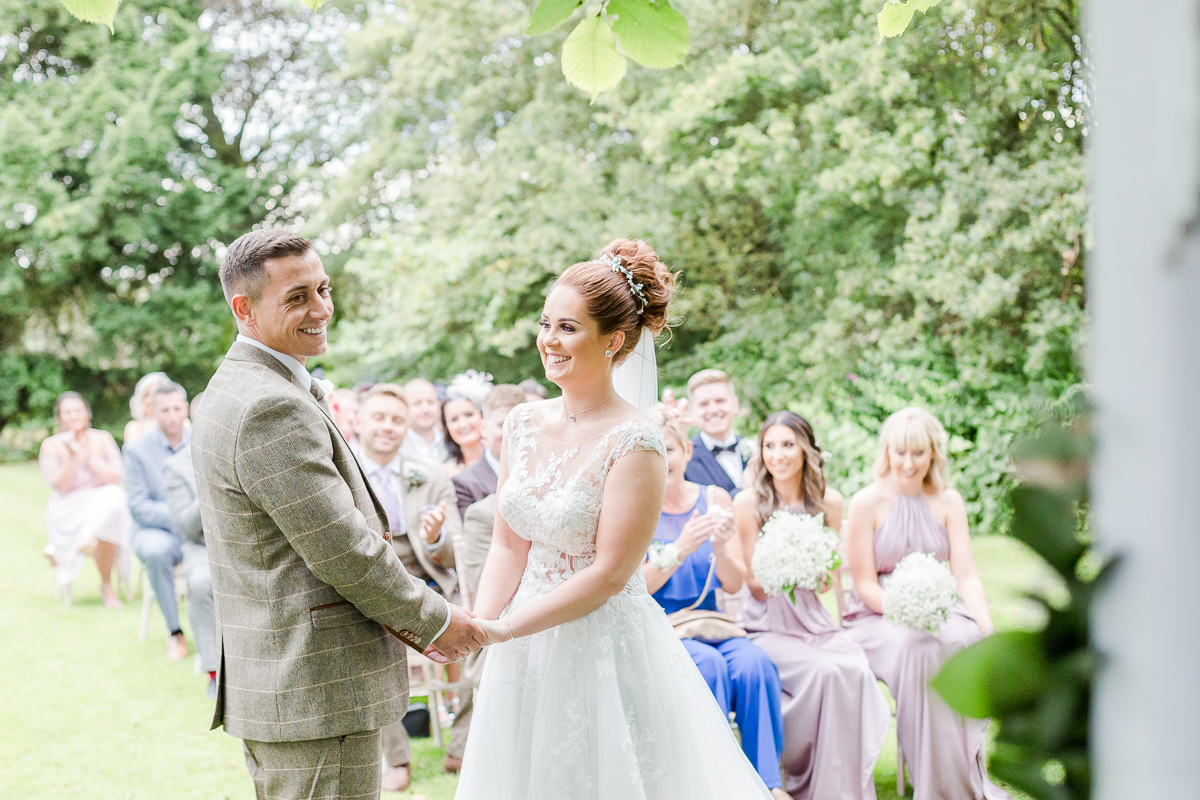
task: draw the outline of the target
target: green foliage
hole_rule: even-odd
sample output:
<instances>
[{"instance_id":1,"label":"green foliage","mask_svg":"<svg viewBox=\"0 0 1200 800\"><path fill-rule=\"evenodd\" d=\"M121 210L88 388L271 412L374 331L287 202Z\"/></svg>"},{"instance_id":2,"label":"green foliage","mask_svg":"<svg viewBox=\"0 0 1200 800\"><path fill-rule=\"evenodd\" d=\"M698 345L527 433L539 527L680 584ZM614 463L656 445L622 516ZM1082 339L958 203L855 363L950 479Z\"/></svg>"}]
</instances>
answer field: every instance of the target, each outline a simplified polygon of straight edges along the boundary
<instances>
[{"instance_id":1,"label":"green foliage","mask_svg":"<svg viewBox=\"0 0 1200 800\"><path fill-rule=\"evenodd\" d=\"M915 11L927 12L931 8L941 2L941 0L909 0L905 3L900 0L888 0L877 16L877 26L881 38L887 38L899 36L906 30L912 19Z\"/></svg>"},{"instance_id":2,"label":"green foliage","mask_svg":"<svg viewBox=\"0 0 1200 800\"><path fill-rule=\"evenodd\" d=\"M622 51L637 63L647 67L663 69L681 65L690 45L690 35L685 18L665 2L644 2L640 0L610 0L606 8L609 15L615 15L613 30L619 38Z\"/></svg>"},{"instance_id":3,"label":"green foliage","mask_svg":"<svg viewBox=\"0 0 1200 800\"><path fill-rule=\"evenodd\" d=\"M621 81L626 72L626 60L617 52L615 39L612 30L599 15L588 15L572 32L563 45L562 56L563 73L569 83L591 94L594 101L598 92L613 88Z\"/></svg>"},{"instance_id":4,"label":"green foliage","mask_svg":"<svg viewBox=\"0 0 1200 800\"><path fill-rule=\"evenodd\" d=\"M529 26L525 32L528 36L538 36L549 32L567 20L579 6L583 5L583 0L541 0L535 9Z\"/></svg>"},{"instance_id":5,"label":"green foliage","mask_svg":"<svg viewBox=\"0 0 1200 800\"><path fill-rule=\"evenodd\" d=\"M681 386L696 369L719 365L736 377L748 411L745 434L771 411L788 406L815 420L832 485L849 494L869 481L879 422L906 404L922 405L938 415L951 433L952 466L975 532L1000 533L1008 525L1011 442L1079 391L1084 342L1082 64L1073 41L1045 35L1045 51L1032 45L1031 20L1019 15L984 17L939 6L915 21L911 36L879 44L872 9L834 0L796 0L780 4L727 0L689 10L694 38L689 71L642 71L591 106L558 80L554 41L519 38L528 21L518 10L476 3L405 4L348 38L350 59L338 90L352 104L368 93L375 110L350 144L361 153L334 182L324 184L328 199L311 226L340 232L361 313L337 327L328 366L343 383L365 375L445 377L466 367L485 368L504 381L542 375L533 344L543 294L555 275L618 236L646 236L683 276L675 313L682 322L659 352L666 385Z\"/></svg>"},{"instance_id":6,"label":"green foliage","mask_svg":"<svg viewBox=\"0 0 1200 800\"><path fill-rule=\"evenodd\" d=\"M1090 796L1089 722L1091 685L1101 660L1090 644L1089 627L1092 600L1116 564L1090 553L1087 532L1080 530L1079 521L1087 503L1087 470L1092 442L1085 432L1049 427L1036 439L1024 443L1018 450L1023 481L1012 493L1012 534L1035 550L1063 579L1069 598L1061 604L1029 595L1046 609L1047 623L1041 631L997 634L962 651L951 658L931 684L953 708L968 716L996 718L1000 724L991 764L993 774L1035 797L1047 800L1084 800Z\"/></svg>"},{"instance_id":7,"label":"green foliage","mask_svg":"<svg viewBox=\"0 0 1200 800\"><path fill-rule=\"evenodd\" d=\"M126 401L136 379L146 371L163 369L194 392L203 387L234 333L217 281L218 258L224 244L270 214L289 176L272 164L278 153L242 136L246 119L270 130L269 120L256 111L258 63L215 48L212 36L222 30L221 18L188 2L158 3L152 12L126 2L114 33L73 21L55 1L0 1L0 262L0 426L49 416L55 395L65 387L83 391L92 402L100 424L119 427L128 414ZM207 12L205 31L198 21Z\"/></svg>"},{"instance_id":8,"label":"green foliage","mask_svg":"<svg viewBox=\"0 0 1200 800\"><path fill-rule=\"evenodd\" d=\"M107 25L111 32L115 32L113 25L119 5L120 0L62 0L63 6L73 15L83 21Z\"/></svg>"}]
</instances>

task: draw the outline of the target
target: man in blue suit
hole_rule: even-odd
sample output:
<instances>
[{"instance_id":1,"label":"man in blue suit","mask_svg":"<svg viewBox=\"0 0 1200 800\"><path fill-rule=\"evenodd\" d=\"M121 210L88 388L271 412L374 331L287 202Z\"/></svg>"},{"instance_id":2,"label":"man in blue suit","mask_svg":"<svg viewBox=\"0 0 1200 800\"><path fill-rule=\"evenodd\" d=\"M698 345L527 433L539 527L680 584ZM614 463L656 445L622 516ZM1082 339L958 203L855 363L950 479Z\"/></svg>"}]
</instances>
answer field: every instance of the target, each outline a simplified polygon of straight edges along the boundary
<instances>
[{"instance_id":1,"label":"man in blue suit","mask_svg":"<svg viewBox=\"0 0 1200 800\"><path fill-rule=\"evenodd\" d=\"M689 411L700 430L693 438L694 451L685 473L686 480L703 485L718 485L734 497L741 488L743 474L752 451L752 442L736 435L732 429L740 403L730 377L720 369L705 369L693 375L687 384Z\"/></svg>"}]
</instances>

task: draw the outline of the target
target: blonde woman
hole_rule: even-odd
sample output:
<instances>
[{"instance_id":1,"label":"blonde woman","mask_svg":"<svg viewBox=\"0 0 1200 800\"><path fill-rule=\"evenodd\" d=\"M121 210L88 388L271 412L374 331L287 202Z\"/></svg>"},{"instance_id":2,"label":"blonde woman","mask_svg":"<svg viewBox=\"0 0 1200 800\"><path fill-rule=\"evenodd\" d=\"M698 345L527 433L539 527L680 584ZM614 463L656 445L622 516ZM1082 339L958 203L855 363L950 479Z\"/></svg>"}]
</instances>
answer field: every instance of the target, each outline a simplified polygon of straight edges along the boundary
<instances>
[{"instance_id":1,"label":"blonde woman","mask_svg":"<svg viewBox=\"0 0 1200 800\"><path fill-rule=\"evenodd\" d=\"M123 444L129 444L144 436L157 428L157 424L150 410L149 402L153 391L160 386L170 383L169 377L164 372L153 372L145 375L137 382L134 392L129 402L132 419L126 424L123 434Z\"/></svg>"},{"instance_id":2,"label":"blonde woman","mask_svg":"<svg viewBox=\"0 0 1200 800\"><path fill-rule=\"evenodd\" d=\"M904 408L887 419L882 428L874 482L852 496L846 527L849 561L855 588L843 624L864 649L875 674L886 683L897 702L897 735L907 761L916 799L949 797L998 800L1009 795L988 780L982 748L987 720L964 719L952 712L928 685L950 655L993 632L985 594L974 563L964 500L948 482L947 435L941 423L924 409ZM883 581L905 555L914 552L933 553L939 560L948 561L964 603L955 607L937 635L899 626L882 618Z\"/></svg>"}]
</instances>

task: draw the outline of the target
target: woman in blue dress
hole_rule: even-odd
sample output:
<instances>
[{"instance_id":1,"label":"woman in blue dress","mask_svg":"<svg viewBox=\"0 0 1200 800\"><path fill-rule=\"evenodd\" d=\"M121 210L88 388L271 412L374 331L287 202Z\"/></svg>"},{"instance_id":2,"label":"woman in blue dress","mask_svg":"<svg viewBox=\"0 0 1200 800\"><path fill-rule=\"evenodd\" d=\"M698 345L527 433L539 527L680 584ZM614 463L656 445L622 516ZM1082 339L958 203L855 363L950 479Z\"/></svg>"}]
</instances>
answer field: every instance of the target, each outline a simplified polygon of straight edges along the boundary
<instances>
[{"instance_id":1,"label":"woman in blue dress","mask_svg":"<svg viewBox=\"0 0 1200 800\"><path fill-rule=\"evenodd\" d=\"M668 614L692 609L716 611L716 586L733 595L741 589L746 572L729 494L718 486L702 486L684 480L684 472L693 452L684 423L661 406L656 421L664 434L668 465L668 476L662 516L643 570L649 590ZM726 714L733 713L741 735L743 750L775 797L790 800L782 788L780 761L783 749L783 729L780 681L776 667L765 653L741 633L727 638L683 638L684 645Z\"/></svg>"}]
</instances>

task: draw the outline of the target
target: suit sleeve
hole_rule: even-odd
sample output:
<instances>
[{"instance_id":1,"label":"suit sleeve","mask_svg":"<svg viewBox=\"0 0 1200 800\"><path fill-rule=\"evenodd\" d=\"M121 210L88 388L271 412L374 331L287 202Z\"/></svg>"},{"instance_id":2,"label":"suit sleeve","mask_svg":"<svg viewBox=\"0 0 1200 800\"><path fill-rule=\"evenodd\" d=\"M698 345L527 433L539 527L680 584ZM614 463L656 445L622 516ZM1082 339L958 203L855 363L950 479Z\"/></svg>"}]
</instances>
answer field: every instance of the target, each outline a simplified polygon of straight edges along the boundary
<instances>
[{"instance_id":1,"label":"suit sleeve","mask_svg":"<svg viewBox=\"0 0 1200 800\"><path fill-rule=\"evenodd\" d=\"M204 544L204 539L200 514L200 505L198 496L193 493L190 485L176 464L170 460L164 465L163 490L165 500L176 529L184 539L200 544Z\"/></svg>"},{"instance_id":2,"label":"suit sleeve","mask_svg":"<svg viewBox=\"0 0 1200 800\"><path fill-rule=\"evenodd\" d=\"M235 466L239 481L252 502L268 514L316 577L330 585L365 615L394 630L410 632L417 640L409 643L422 650L429 646L444 628L450 610L444 599L420 582L412 579L387 541L371 527L355 503L353 493L333 461L333 446L324 417L316 405L301 398L270 396L251 405L240 427Z\"/></svg>"},{"instance_id":3,"label":"suit sleeve","mask_svg":"<svg viewBox=\"0 0 1200 800\"><path fill-rule=\"evenodd\" d=\"M170 531L175 530L168 505L164 500L153 498L148 481L145 463L136 449L127 446L124 453L125 465L125 483L131 516L141 528L154 528Z\"/></svg>"},{"instance_id":4,"label":"suit sleeve","mask_svg":"<svg viewBox=\"0 0 1200 800\"><path fill-rule=\"evenodd\" d=\"M463 562L459 570L473 589L478 588L492 539L495 516L495 496L491 495L468 507L463 524Z\"/></svg>"}]
</instances>

